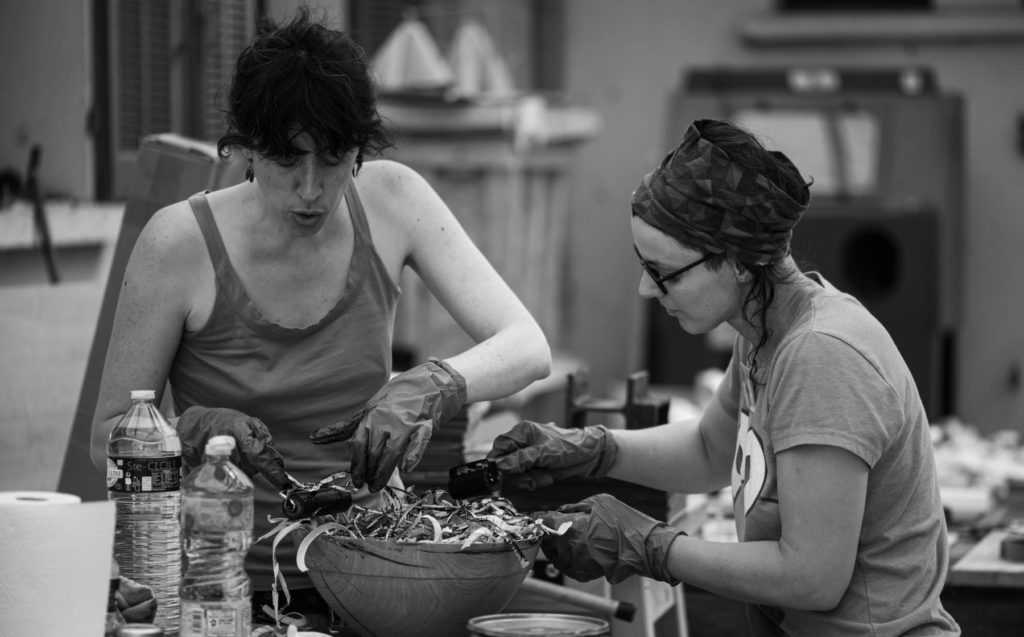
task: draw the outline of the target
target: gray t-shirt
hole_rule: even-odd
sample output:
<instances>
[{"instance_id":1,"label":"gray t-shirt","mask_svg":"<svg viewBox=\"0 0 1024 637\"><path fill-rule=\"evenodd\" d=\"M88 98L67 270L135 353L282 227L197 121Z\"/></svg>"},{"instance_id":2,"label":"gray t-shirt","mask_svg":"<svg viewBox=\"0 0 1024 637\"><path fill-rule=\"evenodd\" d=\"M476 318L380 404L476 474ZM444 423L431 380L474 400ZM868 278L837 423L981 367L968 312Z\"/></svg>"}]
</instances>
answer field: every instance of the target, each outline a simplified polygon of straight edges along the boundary
<instances>
[{"instance_id":1,"label":"gray t-shirt","mask_svg":"<svg viewBox=\"0 0 1024 637\"><path fill-rule=\"evenodd\" d=\"M740 423L732 483L737 530L740 541L779 540L781 533L775 454L805 444L838 446L861 458L870 468L864 514L854 574L837 608L824 613L748 604L752 632L757 635L958 635L960 629L939 600L948 564L947 532L942 509L927 418L911 374L887 331L856 299L839 291L812 272L806 285L782 301L772 324L772 340L759 353L756 391L749 377L750 343L738 338L727 373L716 395L722 407Z\"/></svg>"}]
</instances>

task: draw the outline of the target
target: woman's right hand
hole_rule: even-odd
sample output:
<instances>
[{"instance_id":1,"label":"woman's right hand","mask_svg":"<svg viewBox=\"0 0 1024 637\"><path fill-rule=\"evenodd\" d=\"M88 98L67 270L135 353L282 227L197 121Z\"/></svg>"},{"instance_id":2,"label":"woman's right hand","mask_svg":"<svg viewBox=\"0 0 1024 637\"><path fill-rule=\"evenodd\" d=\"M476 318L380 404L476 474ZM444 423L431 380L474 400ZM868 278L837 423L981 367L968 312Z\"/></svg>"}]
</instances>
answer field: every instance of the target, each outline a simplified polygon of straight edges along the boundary
<instances>
[{"instance_id":1,"label":"woman's right hand","mask_svg":"<svg viewBox=\"0 0 1024 637\"><path fill-rule=\"evenodd\" d=\"M184 411L178 419L176 426L182 445L182 458L187 467L194 468L201 464L204 456L206 443L212 437L218 435L231 435L236 441L236 447L232 454L231 461L240 467L250 477L261 474L275 487L283 490L293 485L287 476L282 456L274 449L270 431L261 420L232 409L194 406Z\"/></svg>"},{"instance_id":2,"label":"woman's right hand","mask_svg":"<svg viewBox=\"0 0 1024 637\"><path fill-rule=\"evenodd\" d=\"M487 457L493 459L506 480L517 487L531 491L551 484L557 480L573 476L593 478L606 476L614 463L618 448L612 434L606 427L599 425L580 428L561 428L552 423L542 424L530 421L521 421L507 432L497 437Z\"/></svg>"}]
</instances>

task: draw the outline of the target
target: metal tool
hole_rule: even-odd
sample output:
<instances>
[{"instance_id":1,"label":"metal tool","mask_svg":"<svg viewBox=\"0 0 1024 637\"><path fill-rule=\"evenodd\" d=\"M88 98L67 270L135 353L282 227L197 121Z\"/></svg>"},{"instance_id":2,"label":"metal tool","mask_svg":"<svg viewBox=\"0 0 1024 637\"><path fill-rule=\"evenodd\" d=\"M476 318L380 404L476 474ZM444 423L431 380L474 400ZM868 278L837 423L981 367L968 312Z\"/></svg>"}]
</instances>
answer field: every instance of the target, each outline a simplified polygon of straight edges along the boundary
<instances>
[{"instance_id":1,"label":"metal tool","mask_svg":"<svg viewBox=\"0 0 1024 637\"><path fill-rule=\"evenodd\" d=\"M449 471L448 492L453 498L460 500L490 495L500 487L500 474L495 462L489 459L483 459L452 467Z\"/></svg>"},{"instance_id":2,"label":"metal tool","mask_svg":"<svg viewBox=\"0 0 1024 637\"><path fill-rule=\"evenodd\" d=\"M282 511L287 518L294 520L343 511L351 507L353 502L353 494L359 490L352 484L350 473L341 471L330 475L317 482L303 482L286 473L293 484L292 488L279 492L283 500Z\"/></svg>"},{"instance_id":3,"label":"metal tool","mask_svg":"<svg viewBox=\"0 0 1024 637\"><path fill-rule=\"evenodd\" d=\"M299 519L321 514L338 512L350 508L353 502L351 493L342 491L328 487L324 487L315 491L297 491L289 492L283 496L282 510L288 519Z\"/></svg>"}]
</instances>

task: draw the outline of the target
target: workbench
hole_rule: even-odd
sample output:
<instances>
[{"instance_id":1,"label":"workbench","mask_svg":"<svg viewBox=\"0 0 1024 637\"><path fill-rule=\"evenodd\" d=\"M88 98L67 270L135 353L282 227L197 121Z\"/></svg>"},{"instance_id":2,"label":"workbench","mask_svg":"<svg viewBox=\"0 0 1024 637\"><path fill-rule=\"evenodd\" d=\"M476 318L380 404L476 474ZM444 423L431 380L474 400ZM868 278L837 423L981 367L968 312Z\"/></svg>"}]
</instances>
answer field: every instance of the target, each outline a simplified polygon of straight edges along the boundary
<instances>
[{"instance_id":1,"label":"workbench","mask_svg":"<svg viewBox=\"0 0 1024 637\"><path fill-rule=\"evenodd\" d=\"M1007 532L1003 530L993 530L988 533L976 544L967 551L949 570L947 578L947 586L1018 589L1024 589L1024 562L1014 562L1000 558L1000 545L1007 536ZM1020 590L1021 598L1024 601L1024 590Z\"/></svg>"},{"instance_id":2,"label":"workbench","mask_svg":"<svg viewBox=\"0 0 1024 637\"><path fill-rule=\"evenodd\" d=\"M958 621L965 636L980 635L987 637L1016 636L1024 634L1024 562L1012 562L1000 558L1000 544L1007 534L1001 527L987 531L976 543L966 542L967 547L954 545L945 587L941 597L944 607Z\"/></svg>"}]
</instances>

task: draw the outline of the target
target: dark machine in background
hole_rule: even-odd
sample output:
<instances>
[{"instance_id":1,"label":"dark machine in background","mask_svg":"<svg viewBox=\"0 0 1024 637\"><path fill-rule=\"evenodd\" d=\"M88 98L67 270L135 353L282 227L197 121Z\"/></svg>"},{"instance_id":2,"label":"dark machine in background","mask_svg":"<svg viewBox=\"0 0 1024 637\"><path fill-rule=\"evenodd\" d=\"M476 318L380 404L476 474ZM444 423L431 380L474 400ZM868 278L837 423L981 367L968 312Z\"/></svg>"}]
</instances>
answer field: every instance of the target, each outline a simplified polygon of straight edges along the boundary
<instances>
[{"instance_id":1,"label":"dark machine in background","mask_svg":"<svg viewBox=\"0 0 1024 637\"><path fill-rule=\"evenodd\" d=\"M712 69L687 71L671 105L666 150L678 142L690 121L701 118L728 119L759 134L770 146L786 152L807 178L813 179L811 204L794 233L793 254L802 269L819 271L837 287L855 295L889 330L914 376L930 419L956 413L955 354L961 292L963 178L962 171L962 102L959 96L941 93L930 70L919 68L879 69ZM652 383L691 385L698 371L727 363L729 351L704 335L690 336L654 303L647 310L647 363Z\"/></svg>"}]
</instances>

